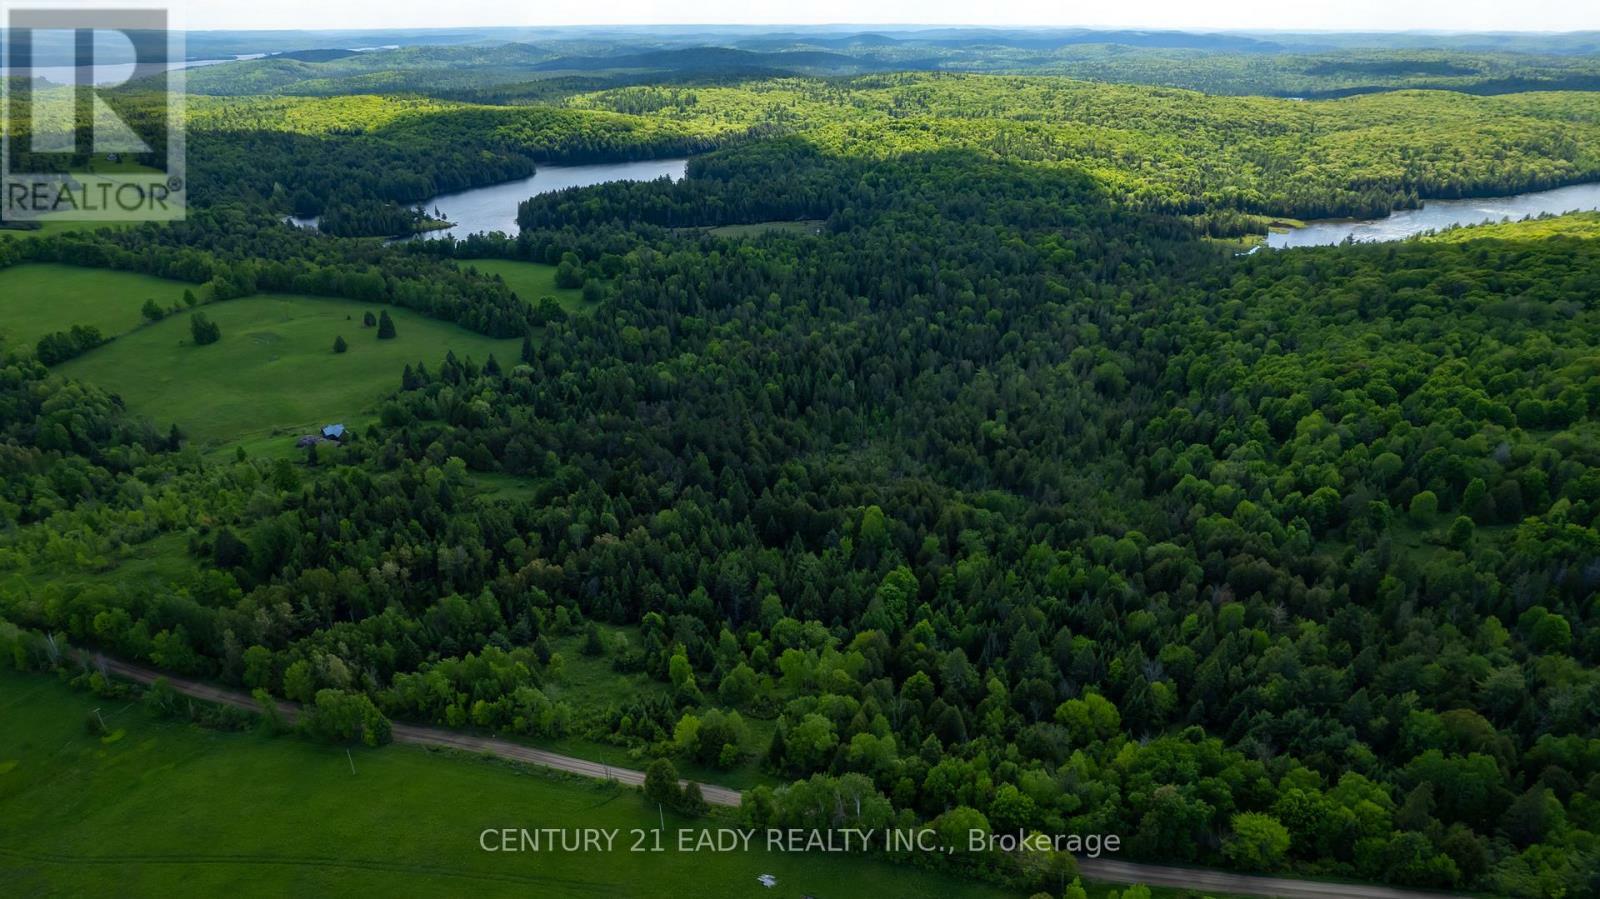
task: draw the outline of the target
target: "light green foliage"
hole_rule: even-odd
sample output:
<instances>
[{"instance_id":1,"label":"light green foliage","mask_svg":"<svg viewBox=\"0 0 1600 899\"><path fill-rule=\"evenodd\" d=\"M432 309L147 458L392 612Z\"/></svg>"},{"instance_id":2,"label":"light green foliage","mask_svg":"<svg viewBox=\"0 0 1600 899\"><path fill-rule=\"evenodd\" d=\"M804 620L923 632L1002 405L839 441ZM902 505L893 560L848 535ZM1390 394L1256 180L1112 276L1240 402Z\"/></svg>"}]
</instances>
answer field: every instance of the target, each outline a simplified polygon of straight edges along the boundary
<instances>
[{"instance_id":1,"label":"light green foliage","mask_svg":"<svg viewBox=\"0 0 1600 899\"><path fill-rule=\"evenodd\" d=\"M728 123L789 123L827 151L882 156L957 147L1040 163L1071 162L1137 202L1179 208L1198 203L1309 218L1387 206L1404 196L1403 182L1425 196L1469 188L1494 193L1502 188L1552 184L1600 175L1600 94L1558 93L1478 97L1452 93L1402 92L1311 102L1253 97L1218 97L1161 88L1037 78L917 73L867 76L843 81L784 79L697 89L694 105L662 108L652 115L708 131ZM618 105L624 91L607 91L573 98L571 104L604 110ZM1558 135L1568 149L1550 155L1547 140ZM1393 187L1374 192L1354 185L1378 183Z\"/></svg>"},{"instance_id":2,"label":"light green foliage","mask_svg":"<svg viewBox=\"0 0 1600 899\"><path fill-rule=\"evenodd\" d=\"M1112 702L1096 693L1089 692L1077 699L1068 700L1058 707L1055 714L1056 721L1066 727L1075 740L1084 743L1107 739L1119 732L1121 722L1117 708Z\"/></svg>"},{"instance_id":3,"label":"light green foliage","mask_svg":"<svg viewBox=\"0 0 1600 899\"><path fill-rule=\"evenodd\" d=\"M1235 863L1249 870L1273 870L1283 862L1291 846L1291 839L1288 830L1276 819L1269 815L1251 812L1235 814L1230 821L1232 833L1224 843L1224 854Z\"/></svg>"},{"instance_id":4,"label":"light green foliage","mask_svg":"<svg viewBox=\"0 0 1600 899\"><path fill-rule=\"evenodd\" d=\"M1439 502L1437 496L1431 491L1424 490L1418 493L1412 497L1408 509L1409 514L1416 523L1424 525L1430 524L1439 511Z\"/></svg>"}]
</instances>

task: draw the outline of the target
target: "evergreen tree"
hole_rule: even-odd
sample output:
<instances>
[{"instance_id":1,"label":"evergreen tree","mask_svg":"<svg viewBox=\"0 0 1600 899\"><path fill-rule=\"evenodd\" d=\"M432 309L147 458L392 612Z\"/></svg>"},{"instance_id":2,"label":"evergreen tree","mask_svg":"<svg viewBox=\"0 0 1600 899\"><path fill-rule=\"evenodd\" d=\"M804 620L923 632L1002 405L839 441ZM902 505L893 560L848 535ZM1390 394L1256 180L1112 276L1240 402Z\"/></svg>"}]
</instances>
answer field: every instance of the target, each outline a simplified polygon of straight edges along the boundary
<instances>
[{"instance_id":1,"label":"evergreen tree","mask_svg":"<svg viewBox=\"0 0 1600 899\"><path fill-rule=\"evenodd\" d=\"M206 345L214 343L220 340L221 334L220 327L206 317L203 313L196 312L191 315L190 321L192 338L196 345Z\"/></svg>"}]
</instances>

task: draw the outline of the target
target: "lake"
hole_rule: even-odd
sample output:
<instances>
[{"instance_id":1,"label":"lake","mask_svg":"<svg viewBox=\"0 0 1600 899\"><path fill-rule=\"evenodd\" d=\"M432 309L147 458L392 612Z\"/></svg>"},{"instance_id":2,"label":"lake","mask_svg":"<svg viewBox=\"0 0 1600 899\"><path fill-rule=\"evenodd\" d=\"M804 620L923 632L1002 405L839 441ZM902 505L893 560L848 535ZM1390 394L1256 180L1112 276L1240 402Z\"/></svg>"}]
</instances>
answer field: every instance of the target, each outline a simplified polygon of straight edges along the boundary
<instances>
[{"instance_id":1,"label":"lake","mask_svg":"<svg viewBox=\"0 0 1600 899\"><path fill-rule=\"evenodd\" d=\"M1268 234L1266 245L1273 248L1336 245L1348 238L1363 242L1394 241L1429 231L1436 231L1451 227L1521 219L1530 216L1600 209L1600 182L1503 197L1425 201L1421 208L1398 211L1385 218L1365 220L1329 220L1312 222L1302 228Z\"/></svg>"},{"instance_id":2,"label":"lake","mask_svg":"<svg viewBox=\"0 0 1600 899\"><path fill-rule=\"evenodd\" d=\"M471 234L499 231L515 236L520 230L516 221L518 204L533 196L573 187L581 187L610 182L654 180L664 176L677 180L684 177L688 160L683 158L571 166L541 166L531 177L463 191L438 195L419 204L430 214L438 208L450 222L456 223L452 227L404 237L399 240L431 239L447 236L461 239ZM290 217L284 221L302 228L317 228L320 217Z\"/></svg>"},{"instance_id":3,"label":"lake","mask_svg":"<svg viewBox=\"0 0 1600 899\"><path fill-rule=\"evenodd\" d=\"M687 158L572 166L540 166L532 177L459 192L439 195L420 204L431 214L436 207L455 225L451 228L419 234L414 239L428 239L449 236L461 239L472 233L500 231L514 236L519 230L516 220L519 203L532 196L569 188L587 186L616 181L645 181L664 177L680 180L686 172Z\"/></svg>"},{"instance_id":4,"label":"lake","mask_svg":"<svg viewBox=\"0 0 1600 899\"><path fill-rule=\"evenodd\" d=\"M14 71L8 67L0 67L0 76L24 76L41 79L56 85L75 84L81 71L85 76L85 80L97 86L114 86L123 84L134 75L135 65L130 62L101 62L93 66L77 67L66 65L41 65ZM189 69L262 58L263 54L250 54L224 59L190 60L164 63L168 71Z\"/></svg>"}]
</instances>

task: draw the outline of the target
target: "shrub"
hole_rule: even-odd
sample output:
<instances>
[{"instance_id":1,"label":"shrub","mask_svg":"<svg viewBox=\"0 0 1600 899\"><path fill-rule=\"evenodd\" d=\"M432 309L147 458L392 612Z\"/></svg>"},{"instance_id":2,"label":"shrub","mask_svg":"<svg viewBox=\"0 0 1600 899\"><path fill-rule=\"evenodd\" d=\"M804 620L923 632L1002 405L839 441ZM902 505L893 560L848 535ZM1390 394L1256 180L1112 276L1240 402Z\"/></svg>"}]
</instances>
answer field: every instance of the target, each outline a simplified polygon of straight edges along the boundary
<instances>
[{"instance_id":1,"label":"shrub","mask_svg":"<svg viewBox=\"0 0 1600 899\"><path fill-rule=\"evenodd\" d=\"M191 315L190 324L192 337L196 345L206 345L214 343L220 340L221 334L220 327L206 317L203 313L196 312Z\"/></svg>"}]
</instances>

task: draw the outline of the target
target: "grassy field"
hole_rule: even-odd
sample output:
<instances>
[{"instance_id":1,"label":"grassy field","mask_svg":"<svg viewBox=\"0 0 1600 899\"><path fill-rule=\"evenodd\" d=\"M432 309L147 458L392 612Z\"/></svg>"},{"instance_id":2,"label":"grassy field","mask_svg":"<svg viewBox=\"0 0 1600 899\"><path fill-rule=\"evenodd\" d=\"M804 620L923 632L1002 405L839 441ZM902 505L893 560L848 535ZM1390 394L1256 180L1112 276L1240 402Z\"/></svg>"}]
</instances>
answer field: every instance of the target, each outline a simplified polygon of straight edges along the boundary
<instances>
[{"instance_id":1,"label":"grassy field","mask_svg":"<svg viewBox=\"0 0 1600 899\"><path fill-rule=\"evenodd\" d=\"M213 444L265 437L278 430L287 436L329 422L363 423L377 400L398 388L403 365L420 361L435 369L448 351L483 362L492 351L503 361L515 360L520 344L514 340L495 340L401 309L389 308L398 332L395 340L377 341L374 329L361 327L362 314L380 307L344 300L282 295L262 295L202 306L202 311L221 327L222 339L209 347L190 344L189 315L181 314L137 330L60 366L58 371L120 393L131 408L163 425L175 421L194 441ZM350 347L345 354L332 352L334 337L343 335Z\"/></svg>"},{"instance_id":2,"label":"grassy field","mask_svg":"<svg viewBox=\"0 0 1600 899\"><path fill-rule=\"evenodd\" d=\"M119 229L129 227L135 223L129 222L69 221L44 219L40 222L41 227L34 229L16 229L10 228L0 229L0 239L11 237L27 239L79 231L89 231L105 228Z\"/></svg>"},{"instance_id":3,"label":"grassy field","mask_svg":"<svg viewBox=\"0 0 1600 899\"><path fill-rule=\"evenodd\" d=\"M299 895L655 896L872 897L882 896L1001 897L1007 892L853 854L631 852L631 828L657 828L657 812L633 792L596 783L574 782L492 761L402 747L346 752L295 738L218 733L151 717L141 706L109 702L66 688L51 677L2 671L0 680L0 848L0 882L8 895L46 896ZM479 847L481 832L501 827L602 827L622 830L612 852L489 853ZM112 732L104 738L87 734L83 721L98 706ZM668 814L666 847L676 829L699 826ZM778 877L776 889L761 889L754 878L766 872Z\"/></svg>"},{"instance_id":4,"label":"grassy field","mask_svg":"<svg viewBox=\"0 0 1600 899\"><path fill-rule=\"evenodd\" d=\"M534 496L537 482L531 478L511 474L484 472L470 472L475 496L485 501L508 500L527 500Z\"/></svg>"},{"instance_id":5,"label":"grassy field","mask_svg":"<svg viewBox=\"0 0 1600 899\"><path fill-rule=\"evenodd\" d=\"M153 299L164 308L181 305L185 288L199 292L199 286L132 273L54 264L28 264L0 269L0 335L12 348L29 350L44 334L66 330L74 325L93 325L108 337L126 333L142 324L141 307L146 299Z\"/></svg>"},{"instance_id":6,"label":"grassy field","mask_svg":"<svg viewBox=\"0 0 1600 899\"><path fill-rule=\"evenodd\" d=\"M510 289L523 301L532 304L544 296L552 296L567 312L585 312L592 306L583 300L581 289L558 288L555 283L556 266L516 260L490 259L462 260L459 264L462 269L473 268L483 274L499 275Z\"/></svg>"}]
</instances>

